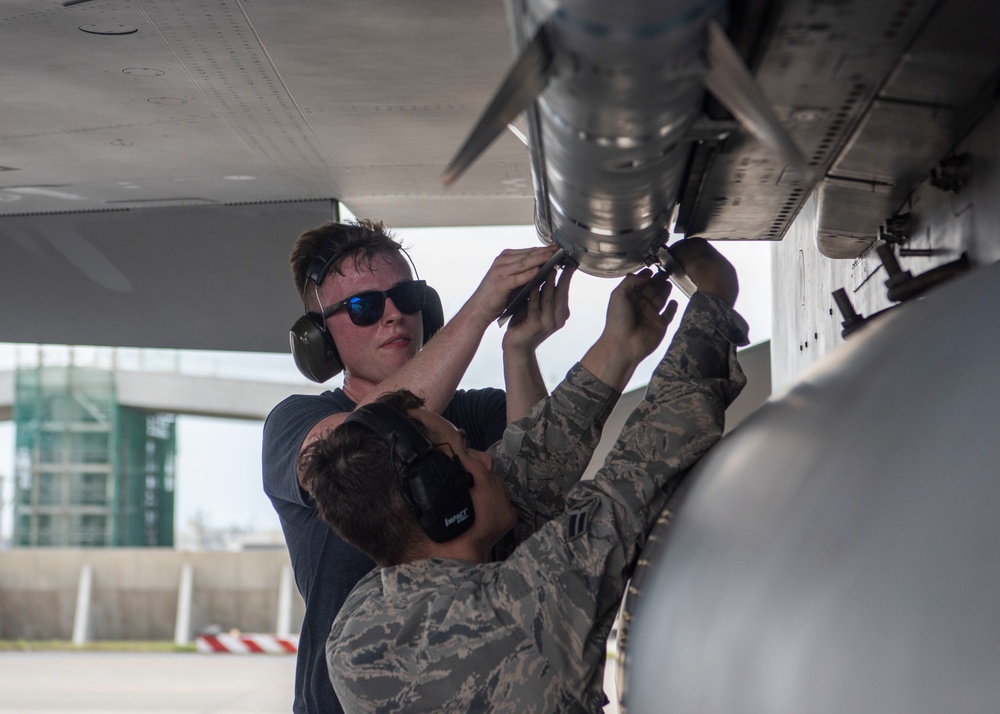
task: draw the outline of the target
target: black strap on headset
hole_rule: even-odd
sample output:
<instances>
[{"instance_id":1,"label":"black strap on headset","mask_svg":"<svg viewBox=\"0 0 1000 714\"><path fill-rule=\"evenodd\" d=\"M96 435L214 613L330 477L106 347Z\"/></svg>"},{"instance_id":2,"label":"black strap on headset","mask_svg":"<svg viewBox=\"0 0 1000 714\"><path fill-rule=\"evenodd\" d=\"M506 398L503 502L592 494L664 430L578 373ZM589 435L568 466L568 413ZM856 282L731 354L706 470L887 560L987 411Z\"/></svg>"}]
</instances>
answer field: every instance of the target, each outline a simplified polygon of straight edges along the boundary
<instances>
[{"instance_id":1,"label":"black strap on headset","mask_svg":"<svg viewBox=\"0 0 1000 714\"><path fill-rule=\"evenodd\" d=\"M312 259L306 272L306 277L318 286L322 283L330 269L331 265L343 256L343 250L337 245L329 242L322 245Z\"/></svg>"},{"instance_id":2,"label":"black strap on headset","mask_svg":"<svg viewBox=\"0 0 1000 714\"><path fill-rule=\"evenodd\" d=\"M305 276L319 287L327 275L332 265L344 256L344 251L341 246L329 242L320 246L310 262ZM411 267L415 278L419 280L419 273L413 260L402 246L398 246L398 251L405 256Z\"/></svg>"},{"instance_id":3,"label":"black strap on headset","mask_svg":"<svg viewBox=\"0 0 1000 714\"><path fill-rule=\"evenodd\" d=\"M347 418L344 423L359 423L381 439L392 449L394 465L401 471L408 469L419 459L435 449L434 445L413 425L409 418L390 405L384 402L372 402L356 409Z\"/></svg>"}]
</instances>

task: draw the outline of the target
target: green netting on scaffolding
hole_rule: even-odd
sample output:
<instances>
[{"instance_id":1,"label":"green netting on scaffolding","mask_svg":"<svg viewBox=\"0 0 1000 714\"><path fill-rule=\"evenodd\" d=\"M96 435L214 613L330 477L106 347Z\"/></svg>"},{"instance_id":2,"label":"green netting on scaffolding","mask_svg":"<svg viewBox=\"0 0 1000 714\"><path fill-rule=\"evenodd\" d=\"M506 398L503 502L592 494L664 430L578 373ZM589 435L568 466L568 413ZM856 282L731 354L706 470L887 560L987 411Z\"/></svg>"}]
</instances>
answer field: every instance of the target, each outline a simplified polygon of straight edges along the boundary
<instances>
[{"instance_id":1,"label":"green netting on scaffolding","mask_svg":"<svg viewBox=\"0 0 1000 714\"><path fill-rule=\"evenodd\" d=\"M16 432L14 544L19 546L92 547L117 546L173 546L175 428L174 415L150 412L118 405L113 371L73 366L43 366L18 370L15 381L14 423Z\"/></svg>"}]
</instances>

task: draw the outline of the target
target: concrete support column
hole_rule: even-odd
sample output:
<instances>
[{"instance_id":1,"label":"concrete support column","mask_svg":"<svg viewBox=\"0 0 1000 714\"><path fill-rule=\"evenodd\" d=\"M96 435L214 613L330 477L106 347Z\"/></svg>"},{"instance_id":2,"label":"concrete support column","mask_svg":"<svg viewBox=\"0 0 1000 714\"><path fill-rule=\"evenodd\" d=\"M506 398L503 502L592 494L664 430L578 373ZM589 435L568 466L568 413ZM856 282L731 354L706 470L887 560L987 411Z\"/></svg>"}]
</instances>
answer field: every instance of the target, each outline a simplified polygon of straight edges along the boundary
<instances>
[{"instance_id":1,"label":"concrete support column","mask_svg":"<svg viewBox=\"0 0 1000 714\"><path fill-rule=\"evenodd\" d=\"M72 641L75 646L81 646L86 643L88 638L92 585L92 567L88 564L83 564L81 568L78 587L72 637Z\"/></svg>"},{"instance_id":2,"label":"concrete support column","mask_svg":"<svg viewBox=\"0 0 1000 714\"><path fill-rule=\"evenodd\" d=\"M191 607L193 588L193 571L190 563L184 563L181 568L175 629L175 644L180 646L186 644L190 641L191 629Z\"/></svg>"},{"instance_id":3,"label":"concrete support column","mask_svg":"<svg viewBox=\"0 0 1000 714\"><path fill-rule=\"evenodd\" d=\"M287 564L282 567L279 589L276 635L282 638L287 638L290 634L292 609L293 603L293 595L292 591L293 583L291 567Z\"/></svg>"}]
</instances>

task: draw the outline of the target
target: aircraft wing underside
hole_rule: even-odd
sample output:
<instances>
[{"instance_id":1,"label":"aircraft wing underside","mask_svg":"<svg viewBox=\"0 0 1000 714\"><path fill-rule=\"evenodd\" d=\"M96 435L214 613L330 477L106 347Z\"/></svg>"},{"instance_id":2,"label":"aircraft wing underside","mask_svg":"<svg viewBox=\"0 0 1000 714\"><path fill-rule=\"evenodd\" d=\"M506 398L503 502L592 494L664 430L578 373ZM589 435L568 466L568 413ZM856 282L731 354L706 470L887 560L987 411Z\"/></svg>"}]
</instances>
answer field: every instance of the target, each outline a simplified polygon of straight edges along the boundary
<instances>
[{"instance_id":1,"label":"aircraft wing underside","mask_svg":"<svg viewBox=\"0 0 1000 714\"><path fill-rule=\"evenodd\" d=\"M394 227L531 223L534 200L529 152L513 133L504 132L452 189L443 188L440 174L514 58L503 4L408 0L272 3L232 0L91 1L65 6L57 0L9 0L0 5L0 300L0 340L284 351L286 330L298 309L284 260L299 231L336 215L338 199L358 215L377 217ZM862 251L991 101L1000 58L991 37L994 3L920 0L812 2L732 3L727 31L789 134L815 169L821 201L819 248L829 258L850 258ZM809 194L808 187L783 181L786 166L710 98L693 129L676 211L678 230L712 239L780 240Z\"/></svg>"}]
</instances>

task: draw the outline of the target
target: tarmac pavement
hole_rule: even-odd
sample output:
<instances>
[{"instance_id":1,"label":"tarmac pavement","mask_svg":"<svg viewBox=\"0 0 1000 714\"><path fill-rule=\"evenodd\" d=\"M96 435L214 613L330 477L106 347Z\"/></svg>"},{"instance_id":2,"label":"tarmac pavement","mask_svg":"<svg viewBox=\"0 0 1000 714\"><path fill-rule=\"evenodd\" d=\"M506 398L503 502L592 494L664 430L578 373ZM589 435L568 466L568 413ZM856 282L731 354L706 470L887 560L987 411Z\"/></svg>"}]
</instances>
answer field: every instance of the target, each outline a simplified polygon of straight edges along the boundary
<instances>
[{"instance_id":1,"label":"tarmac pavement","mask_svg":"<svg viewBox=\"0 0 1000 714\"><path fill-rule=\"evenodd\" d=\"M120 712L141 712L145 714L250 714L291 712L295 657L288 655L244 655L180 653L80 652L0 652L0 714L106 714Z\"/></svg>"},{"instance_id":2,"label":"tarmac pavement","mask_svg":"<svg viewBox=\"0 0 1000 714\"><path fill-rule=\"evenodd\" d=\"M0 714L116 714L124 711L151 714L288 714L291 710L295 657L290 655L243 655L187 653L93 652L0 652ZM605 678L606 692L614 699L614 664L609 662ZM617 704L613 702L605 708L605 714L618 714Z\"/></svg>"}]
</instances>

